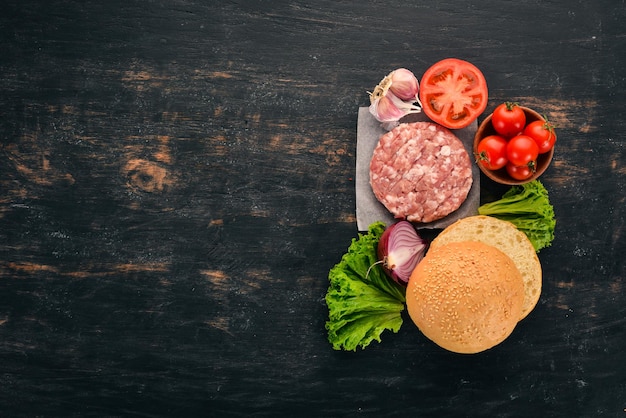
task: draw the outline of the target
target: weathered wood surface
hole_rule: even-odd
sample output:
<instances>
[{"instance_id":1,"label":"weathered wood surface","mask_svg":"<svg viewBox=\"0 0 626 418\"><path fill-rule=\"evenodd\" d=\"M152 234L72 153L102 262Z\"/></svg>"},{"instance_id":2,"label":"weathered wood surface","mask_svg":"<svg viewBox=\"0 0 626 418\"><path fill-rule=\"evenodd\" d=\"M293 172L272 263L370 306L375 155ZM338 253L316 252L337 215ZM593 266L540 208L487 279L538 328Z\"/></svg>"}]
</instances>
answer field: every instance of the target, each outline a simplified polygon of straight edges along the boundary
<instances>
[{"instance_id":1,"label":"weathered wood surface","mask_svg":"<svg viewBox=\"0 0 626 418\"><path fill-rule=\"evenodd\" d=\"M102 2L11 0L3 3L0 24L0 405L1 416L520 416L626 416L625 180L626 8L621 0L540 2L390 1L385 2L134 0ZM383 341L356 353L333 352L325 335L327 274L356 235L354 181L357 107L367 105L367 93L389 70L404 66L419 74L435 61L450 56L471 60L485 72L490 88L490 109L503 100L515 100L546 113L560 128L554 164L543 177L559 218L554 245L540 253L545 279L541 303L502 346L478 356L456 356L436 348L406 320L399 334L384 334Z\"/></svg>"}]
</instances>

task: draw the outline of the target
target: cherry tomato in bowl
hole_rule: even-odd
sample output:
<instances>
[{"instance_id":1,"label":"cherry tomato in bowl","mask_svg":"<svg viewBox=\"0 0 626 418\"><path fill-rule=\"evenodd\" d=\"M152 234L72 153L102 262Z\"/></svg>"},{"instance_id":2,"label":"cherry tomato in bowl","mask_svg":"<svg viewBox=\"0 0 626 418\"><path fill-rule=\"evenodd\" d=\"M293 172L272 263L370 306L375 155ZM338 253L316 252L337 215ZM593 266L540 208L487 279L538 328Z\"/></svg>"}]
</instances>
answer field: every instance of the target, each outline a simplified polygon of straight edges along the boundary
<instances>
[{"instance_id":1,"label":"cherry tomato in bowl","mask_svg":"<svg viewBox=\"0 0 626 418\"><path fill-rule=\"evenodd\" d=\"M477 151L475 155L476 159L481 165L490 170L498 170L504 167L508 163L507 154L507 147L508 143L506 139L498 135L489 135L480 141L477 147Z\"/></svg>"},{"instance_id":2,"label":"cherry tomato in bowl","mask_svg":"<svg viewBox=\"0 0 626 418\"><path fill-rule=\"evenodd\" d=\"M510 163L516 166L523 166L529 164L537 159L539 152L538 146L533 138L525 135L517 135L509 140L507 144L507 158Z\"/></svg>"},{"instance_id":3,"label":"cherry tomato in bowl","mask_svg":"<svg viewBox=\"0 0 626 418\"><path fill-rule=\"evenodd\" d=\"M517 103L511 102L505 102L496 107L492 115L492 124L495 130L501 135L507 138L511 138L523 131L526 125L526 115L524 111Z\"/></svg>"},{"instance_id":4,"label":"cherry tomato in bowl","mask_svg":"<svg viewBox=\"0 0 626 418\"><path fill-rule=\"evenodd\" d=\"M488 101L488 93L487 84L484 76L478 68L469 62L454 58L447 58L436 63L426 70L421 80L419 94L423 112L433 121L450 129L461 129L471 124L484 112Z\"/></svg>"},{"instance_id":5,"label":"cherry tomato in bowl","mask_svg":"<svg viewBox=\"0 0 626 418\"><path fill-rule=\"evenodd\" d=\"M554 126L549 122L545 120L536 120L529 123L524 129L523 134L533 138L538 146L539 152L541 154L548 152L554 147L556 140L556 136Z\"/></svg>"},{"instance_id":6,"label":"cherry tomato in bowl","mask_svg":"<svg viewBox=\"0 0 626 418\"><path fill-rule=\"evenodd\" d=\"M506 172L514 179L520 181L524 181L529 179L534 175L533 165L531 164L520 166L515 165L509 162L506 166Z\"/></svg>"},{"instance_id":7,"label":"cherry tomato in bowl","mask_svg":"<svg viewBox=\"0 0 626 418\"><path fill-rule=\"evenodd\" d=\"M543 153L539 153L532 165L534 165L534 173L532 167L528 167L530 172L525 172L523 176L516 173L516 177L524 177L529 174L529 177L522 179L515 178L507 172L506 167L496 170L490 170L482 164L477 162L479 168L485 176L497 183L508 185L519 185L536 179L544 173L551 163L554 154L555 146L547 152ZM498 135L491 122L493 114L489 114L479 125L474 137L473 151L476 156L478 146L481 140L491 135ZM537 112L527 107L519 106L524 110L526 117L526 125L538 120L545 122L545 119Z\"/></svg>"}]
</instances>

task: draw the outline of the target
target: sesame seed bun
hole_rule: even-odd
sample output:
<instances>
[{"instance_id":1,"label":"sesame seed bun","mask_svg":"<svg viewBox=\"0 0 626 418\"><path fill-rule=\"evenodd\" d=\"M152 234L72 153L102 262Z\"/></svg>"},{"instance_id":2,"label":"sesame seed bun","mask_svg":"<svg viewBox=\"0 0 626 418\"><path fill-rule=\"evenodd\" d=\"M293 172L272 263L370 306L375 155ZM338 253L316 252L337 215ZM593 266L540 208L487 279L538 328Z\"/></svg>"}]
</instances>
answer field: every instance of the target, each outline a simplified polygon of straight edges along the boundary
<instances>
[{"instance_id":1,"label":"sesame seed bun","mask_svg":"<svg viewBox=\"0 0 626 418\"><path fill-rule=\"evenodd\" d=\"M513 261L523 277L525 293L524 302L520 319L524 318L534 309L540 297L542 286L542 268L533 245L524 233L516 228L512 223L489 216L478 215L462 219L444 229L432 242L430 248L436 248L451 242L466 241L479 241L497 248L509 256Z\"/></svg>"},{"instance_id":2,"label":"sesame seed bun","mask_svg":"<svg viewBox=\"0 0 626 418\"><path fill-rule=\"evenodd\" d=\"M524 287L521 274L511 259L495 247L475 241L449 243L431 249L414 270L407 286L406 299L408 312L411 318L425 336L443 348L453 352L468 354L481 352L491 348L505 340L513 331L521 314L524 297Z\"/></svg>"}]
</instances>

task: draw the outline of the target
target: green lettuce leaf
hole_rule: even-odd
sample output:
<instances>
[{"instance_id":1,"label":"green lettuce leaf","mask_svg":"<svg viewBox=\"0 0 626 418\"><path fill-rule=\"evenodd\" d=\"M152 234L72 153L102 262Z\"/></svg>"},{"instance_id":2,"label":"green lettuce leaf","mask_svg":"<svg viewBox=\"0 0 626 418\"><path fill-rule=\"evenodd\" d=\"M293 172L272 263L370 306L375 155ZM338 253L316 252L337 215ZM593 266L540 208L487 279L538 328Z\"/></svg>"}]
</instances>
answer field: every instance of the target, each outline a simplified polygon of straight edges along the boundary
<instances>
[{"instance_id":1,"label":"green lettuce leaf","mask_svg":"<svg viewBox=\"0 0 626 418\"><path fill-rule=\"evenodd\" d=\"M397 333L402 325L401 313L405 306L405 288L397 284L386 276L381 266L377 262L377 245L386 226L381 222L376 222L369 226L367 234L359 234L358 238L353 239L347 253L343 255L342 260L329 271L329 287L325 298L329 311L329 318L326 324L328 339L335 350L356 351L357 347L365 348L374 340L380 342L383 331L390 330Z\"/></svg>"},{"instance_id":2,"label":"green lettuce leaf","mask_svg":"<svg viewBox=\"0 0 626 418\"><path fill-rule=\"evenodd\" d=\"M525 233L533 245L536 252L551 245L554 237L556 222L554 209L549 200L548 192L540 181L535 180L518 186L511 187L499 200L481 205L477 210L480 215L492 216L512 223L520 230Z\"/></svg>"}]
</instances>

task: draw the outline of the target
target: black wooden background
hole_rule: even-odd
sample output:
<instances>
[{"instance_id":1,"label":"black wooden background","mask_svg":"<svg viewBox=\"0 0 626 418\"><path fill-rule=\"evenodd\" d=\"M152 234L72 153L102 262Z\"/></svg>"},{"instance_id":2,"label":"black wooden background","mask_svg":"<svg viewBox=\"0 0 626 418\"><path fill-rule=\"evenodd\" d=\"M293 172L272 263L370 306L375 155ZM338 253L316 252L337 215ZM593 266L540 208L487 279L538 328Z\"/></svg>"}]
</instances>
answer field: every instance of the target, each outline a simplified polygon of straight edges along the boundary
<instances>
[{"instance_id":1,"label":"black wooden background","mask_svg":"<svg viewBox=\"0 0 626 418\"><path fill-rule=\"evenodd\" d=\"M592 1L362 1L40 0L6 0L0 9L0 415L9 417L100 416L212 416L555 417L626 417L625 179L626 7L620 0ZM488 111L504 100L514 100L544 113L557 124L559 137L554 163L542 178L555 208L558 223L554 245L541 251L545 285L539 305L503 345L480 355L460 356L443 351L425 339L407 318L398 334L384 333L382 342L355 353L333 352L325 333L327 275L356 235L354 183L357 108L368 104L367 92L390 70L406 66L419 76L433 63L448 56L469 60L483 70L491 90Z\"/></svg>"}]
</instances>

